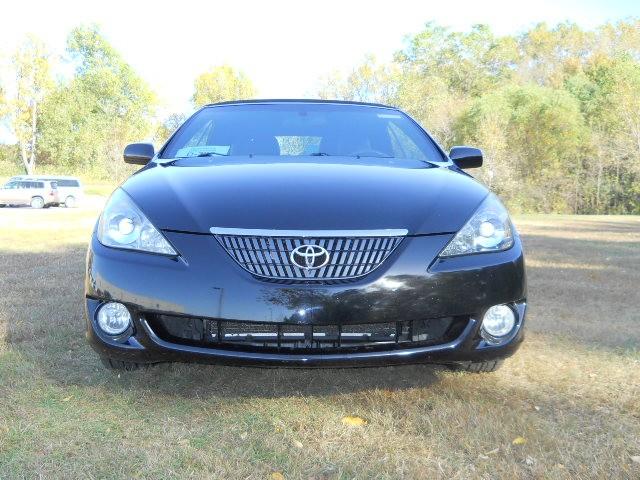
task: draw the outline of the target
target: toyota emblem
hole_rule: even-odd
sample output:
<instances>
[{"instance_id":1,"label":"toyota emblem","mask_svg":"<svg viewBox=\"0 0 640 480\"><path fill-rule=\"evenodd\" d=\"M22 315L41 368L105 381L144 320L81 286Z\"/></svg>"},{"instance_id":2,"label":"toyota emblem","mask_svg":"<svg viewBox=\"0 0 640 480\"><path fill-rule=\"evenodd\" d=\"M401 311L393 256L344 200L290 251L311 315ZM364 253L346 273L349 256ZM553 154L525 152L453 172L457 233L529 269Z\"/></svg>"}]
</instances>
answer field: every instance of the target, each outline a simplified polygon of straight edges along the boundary
<instances>
[{"instance_id":1,"label":"toyota emblem","mask_svg":"<svg viewBox=\"0 0 640 480\"><path fill-rule=\"evenodd\" d=\"M307 270L323 268L329 261L329 252L324 248L318 245L304 244L297 247L291 252L290 257L291 262L298 267Z\"/></svg>"}]
</instances>

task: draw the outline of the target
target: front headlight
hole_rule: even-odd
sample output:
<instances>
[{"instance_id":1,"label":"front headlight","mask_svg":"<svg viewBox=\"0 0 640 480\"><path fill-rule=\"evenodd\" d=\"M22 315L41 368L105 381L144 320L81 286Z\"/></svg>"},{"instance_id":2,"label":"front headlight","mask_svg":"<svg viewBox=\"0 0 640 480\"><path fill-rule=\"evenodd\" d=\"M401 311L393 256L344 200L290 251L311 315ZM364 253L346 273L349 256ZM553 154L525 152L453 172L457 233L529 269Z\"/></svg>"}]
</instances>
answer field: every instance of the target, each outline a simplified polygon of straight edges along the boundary
<instances>
[{"instance_id":1,"label":"front headlight","mask_svg":"<svg viewBox=\"0 0 640 480\"><path fill-rule=\"evenodd\" d=\"M177 255L176 251L163 236L151 223L123 190L117 189L110 198L100 218L97 233L98 240L105 246L171 255Z\"/></svg>"},{"instance_id":2,"label":"front headlight","mask_svg":"<svg viewBox=\"0 0 640 480\"><path fill-rule=\"evenodd\" d=\"M514 243L514 232L507 210L494 194L490 194L462 228L449 243L440 254L441 257L464 255L476 253L501 251L509 249Z\"/></svg>"}]
</instances>

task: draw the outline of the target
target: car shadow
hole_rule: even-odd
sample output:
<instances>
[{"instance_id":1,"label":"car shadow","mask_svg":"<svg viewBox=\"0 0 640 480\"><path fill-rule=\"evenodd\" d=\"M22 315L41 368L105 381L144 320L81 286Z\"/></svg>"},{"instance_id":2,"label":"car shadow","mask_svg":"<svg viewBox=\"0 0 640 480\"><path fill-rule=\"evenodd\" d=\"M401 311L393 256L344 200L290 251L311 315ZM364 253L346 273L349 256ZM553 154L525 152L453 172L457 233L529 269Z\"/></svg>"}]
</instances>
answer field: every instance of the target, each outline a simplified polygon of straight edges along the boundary
<instances>
[{"instance_id":1,"label":"car shadow","mask_svg":"<svg viewBox=\"0 0 640 480\"><path fill-rule=\"evenodd\" d=\"M209 397L238 398L321 397L376 390L389 391L398 391L431 386L439 381L438 373L443 367L428 365L409 365L386 367L312 369L296 368L276 368L236 367L216 365L170 364L161 364L148 367L139 372L130 373L123 383L133 385L142 380L145 388L165 394L189 398ZM124 374L120 374L121 381Z\"/></svg>"}]
</instances>

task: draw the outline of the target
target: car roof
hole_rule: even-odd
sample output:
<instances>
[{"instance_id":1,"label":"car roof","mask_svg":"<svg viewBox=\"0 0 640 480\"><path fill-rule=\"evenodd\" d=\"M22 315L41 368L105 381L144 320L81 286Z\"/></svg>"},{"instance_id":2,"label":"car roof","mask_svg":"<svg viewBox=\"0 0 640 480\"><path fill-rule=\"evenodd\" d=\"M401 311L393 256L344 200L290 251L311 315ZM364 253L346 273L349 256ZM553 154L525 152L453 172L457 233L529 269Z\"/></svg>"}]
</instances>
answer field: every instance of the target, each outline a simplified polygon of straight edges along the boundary
<instances>
[{"instance_id":1,"label":"car roof","mask_svg":"<svg viewBox=\"0 0 640 480\"><path fill-rule=\"evenodd\" d=\"M20 180L53 180L53 181L61 179L68 180L76 180L80 181L78 177L58 175L51 175L44 174L40 175L19 175L11 177L11 179Z\"/></svg>"},{"instance_id":2,"label":"car roof","mask_svg":"<svg viewBox=\"0 0 640 480\"><path fill-rule=\"evenodd\" d=\"M340 100L305 99L249 99L245 100L234 100L208 104L204 107L209 107L225 105L257 104L267 104L290 103L324 104L332 104L353 105L383 108L397 110L397 108L392 106L376 103L354 101Z\"/></svg>"}]
</instances>

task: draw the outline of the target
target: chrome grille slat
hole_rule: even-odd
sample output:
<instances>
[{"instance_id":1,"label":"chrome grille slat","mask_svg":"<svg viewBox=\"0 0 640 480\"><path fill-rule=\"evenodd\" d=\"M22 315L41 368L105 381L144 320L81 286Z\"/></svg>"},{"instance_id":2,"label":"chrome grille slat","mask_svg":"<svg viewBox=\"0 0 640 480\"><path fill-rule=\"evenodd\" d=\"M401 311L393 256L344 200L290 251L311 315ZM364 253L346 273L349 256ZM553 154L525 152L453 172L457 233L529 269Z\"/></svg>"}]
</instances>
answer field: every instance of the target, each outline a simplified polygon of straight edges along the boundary
<instances>
[{"instance_id":1,"label":"chrome grille slat","mask_svg":"<svg viewBox=\"0 0 640 480\"><path fill-rule=\"evenodd\" d=\"M352 279L366 275L381 265L401 242L406 231L393 231L397 236L391 236L385 233L378 236L370 234L360 236L340 236L338 230L333 237L308 235L302 236L284 236L277 233L269 236L252 234L249 230L247 235L239 235L235 234L214 234L219 243L236 262L248 272L257 276L275 280L314 281L326 281ZM292 250L303 245L317 245L326 249L329 255L329 262L320 268L306 269L293 264L290 258Z\"/></svg>"}]
</instances>

